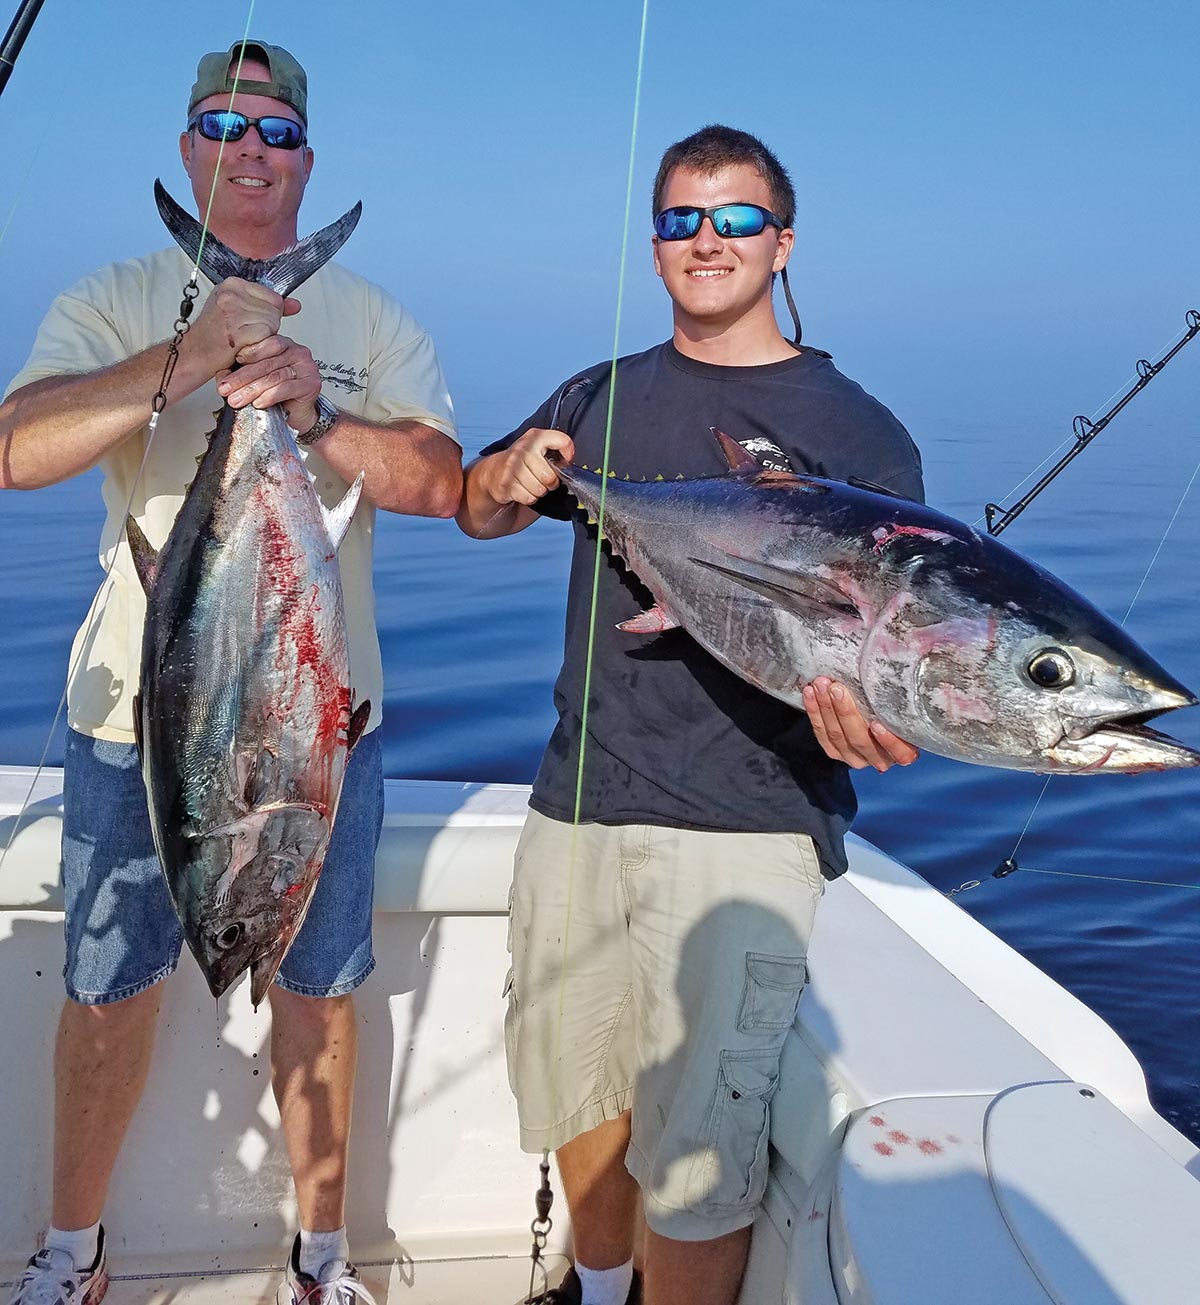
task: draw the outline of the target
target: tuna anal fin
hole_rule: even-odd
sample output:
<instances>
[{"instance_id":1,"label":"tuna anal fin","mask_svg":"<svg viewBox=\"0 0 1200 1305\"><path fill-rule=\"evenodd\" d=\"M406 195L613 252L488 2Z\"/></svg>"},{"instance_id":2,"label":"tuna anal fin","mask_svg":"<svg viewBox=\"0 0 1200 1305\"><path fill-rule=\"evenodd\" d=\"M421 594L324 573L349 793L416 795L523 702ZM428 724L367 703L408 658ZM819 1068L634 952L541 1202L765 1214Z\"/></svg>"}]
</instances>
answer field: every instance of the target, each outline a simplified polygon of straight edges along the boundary
<instances>
[{"instance_id":1,"label":"tuna anal fin","mask_svg":"<svg viewBox=\"0 0 1200 1305\"><path fill-rule=\"evenodd\" d=\"M665 611L660 604L655 604L653 607L628 620L618 623L616 628L624 632L640 634L658 633L679 627L679 622Z\"/></svg>"},{"instance_id":2,"label":"tuna anal fin","mask_svg":"<svg viewBox=\"0 0 1200 1305\"><path fill-rule=\"evenodd\" d=\"M148 595L156 577L158 562L158 554L149 544L133 517L126 515L126 534L135 568L144 591Z\"/></svg>"},{"instance_id":3,"label":"tuna anal fin","mask_svg":"<svg viewBox=\"0 0 1200 1305\"><path fill-rule=\"evenodd\" d=\"M329 538L335 551L339 548L347 532L360 499L365 474L361 471L339 503L334 508L327 508L321 503L321 511Z\"/></svg>"},{"instance_id":4,"label":"tuna anal fin","mask_svg":"<svg viewBox=\"0 0 1200 1305\"><path fill-rule=\"evenodd\" d=\"M859 609L834 586L818 578L766 563L731 558L737 565L729 567L695 557L688 559L698 565L719 573L801 616L809 617L815 613L826 616L860 616Z\"/></svg>"}]
</instances>

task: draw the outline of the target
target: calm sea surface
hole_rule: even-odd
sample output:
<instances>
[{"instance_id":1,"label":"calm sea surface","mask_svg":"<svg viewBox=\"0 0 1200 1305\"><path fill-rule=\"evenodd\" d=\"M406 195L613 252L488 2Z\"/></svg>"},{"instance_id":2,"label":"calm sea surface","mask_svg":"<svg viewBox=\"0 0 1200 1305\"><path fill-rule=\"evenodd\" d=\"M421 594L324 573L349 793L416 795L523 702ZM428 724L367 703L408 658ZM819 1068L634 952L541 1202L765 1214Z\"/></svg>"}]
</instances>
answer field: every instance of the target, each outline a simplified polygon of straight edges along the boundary
<instances>
[{"instance_id":1,"label":"calm sea surface","mask_svg":"<svg viewBox=\"0 0 1200 1305\"><path fill-rule=\"evenodd\" d=\"M1200 1144L1200 770L1134 777L1054 779L1034 813L1043 778L958 764L927 756L907 770L861 779L859 831L946 891L974 878L982 885L957 897L960 904L1098 1011L1127 1040L1147 1070L1154 1102L1165 1116ZM452 524L380 516L376 587L387 680L384 760L389 776L530 782L552 723L550 689L559 664L568 531L547 521L508 541L467 541ZM1117 619L1124 619L1200 457L1197 420L1164 415L1147 397L1133 406L1004 537L1064 578ZM0 667L0 760L36 764L61 692L69 643L98 581L99 480L94 474L46 491L0 496ZM1052 449L1044 421L1019 429L976 428L904 414L924 453L930 502L973 522L987 499L999 499ZM1131 632L1190 688L1200 687L1197 610L1200 593L1200 484L1172 526L1128 619ZM490 423L466 427L463 443L475 450L523 414L497 412ZM1164 724L1174 735L1200 747L1200 710L1192 709ZM1012 850L1032 814L1017 860L1036 871L995 880L990 873ZM47 760L61 765L61 743L55 737Z\"/></svg>"}]
</instances>

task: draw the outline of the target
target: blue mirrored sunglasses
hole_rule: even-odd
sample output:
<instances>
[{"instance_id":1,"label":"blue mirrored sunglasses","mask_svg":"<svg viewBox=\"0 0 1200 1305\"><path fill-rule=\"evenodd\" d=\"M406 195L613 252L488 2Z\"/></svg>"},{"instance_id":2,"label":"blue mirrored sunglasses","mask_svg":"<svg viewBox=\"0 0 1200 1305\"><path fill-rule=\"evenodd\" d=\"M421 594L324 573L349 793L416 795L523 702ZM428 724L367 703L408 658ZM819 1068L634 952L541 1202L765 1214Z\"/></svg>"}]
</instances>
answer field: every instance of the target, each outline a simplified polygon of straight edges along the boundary
<instances>
[{"instance_id":1,"label":"blue mirrored sunglasses","mask_svg":"<svg viewBox=\"0 0 1200 1305\"><path fill-rule=\"evenodd\" d=\"M657 236L663 241L677 241L693 238L699 231L704 219L709 218L716 233L723 238L751 237L761 233L769 225L781 230L785 227L783 222L769 210L758 205L746 203L735 203L706 208L686 206L669 207L655 216L654 225Z\"/></svg>"},{"instance_id":2,"label":"blue mirrored sunglasses","mask_svg":"<svg viewBox=\"0 0 1200 1305\"><path fill-rule=\"evenodd\" d=\"M197 128L206 139L217 141L239 141L253 125L263 141L269 147L291 150L297 149L306 143L305 130L301 124L289 118L271 116L252 119L241 112L230 110L207 110L197 114L187 123L187 131Z\"/></svg>"}]
</instances>

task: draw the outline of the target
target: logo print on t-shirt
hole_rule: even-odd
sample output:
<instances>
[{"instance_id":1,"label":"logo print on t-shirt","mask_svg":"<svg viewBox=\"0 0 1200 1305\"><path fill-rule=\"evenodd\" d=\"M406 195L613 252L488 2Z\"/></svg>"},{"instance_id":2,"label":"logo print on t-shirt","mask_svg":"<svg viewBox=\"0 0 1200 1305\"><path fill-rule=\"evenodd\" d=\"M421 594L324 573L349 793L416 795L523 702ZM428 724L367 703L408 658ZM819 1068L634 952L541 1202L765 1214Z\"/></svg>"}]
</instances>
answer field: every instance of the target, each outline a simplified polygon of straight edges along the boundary
<instances>
[{"instance_id":1,"label":"logo print on t-shirt","mask_svg":"<svg viewBox=\"0 0 1200 1305\"><path fill-rule=\"evenodd\" d=\"M368 367L355 368L345 363L329 362L323 359L314 358L324 385L329 385L351 394L361 393L365 390L368 377Z\"/></svg>"}]
</instances>

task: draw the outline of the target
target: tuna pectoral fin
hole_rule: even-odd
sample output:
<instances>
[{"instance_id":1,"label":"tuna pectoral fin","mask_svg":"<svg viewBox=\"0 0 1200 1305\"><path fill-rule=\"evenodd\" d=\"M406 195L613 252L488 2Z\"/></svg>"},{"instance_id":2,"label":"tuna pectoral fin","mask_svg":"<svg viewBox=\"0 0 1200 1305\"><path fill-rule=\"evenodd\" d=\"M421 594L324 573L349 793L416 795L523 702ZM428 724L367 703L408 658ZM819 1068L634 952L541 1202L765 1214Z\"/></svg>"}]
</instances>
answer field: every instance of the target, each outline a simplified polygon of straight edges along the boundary
<instances>
[{"instance_id":1,"label":"tuna pectoral fin","mask_svg":"<svg viewBox=\"0 0 1200 1305\"><path fill-rule=\"evenodd\" d=\"M149 544L140 528L132 516L126 515L126 534L135 568L144 591L148 595L157 573L158 554Z\"/></svg>"},{"instance_id":2,"label":"tuna pectoral fin","mask_svg":"<svg viewBox=\"0 0 1200 1305\"><path fill-rule=\"evenodd\" d=\"M353 232L361 215L361 203L357 204L336 222L302 240L290 249L268 260L247 259L230 249L208 232L172 199L160 182L155 180L154 194L159 213L173 238L215 285L230 276L263 284L286 297L335 255Z\"/></svg>"},{"instance_id":3,"label":"tuna pectoral fin","mask_svg":"<svg viewBox=\"0 0 1200 1305\"><path fill-rule=\"evenodd\" d=\"M689 559L698 565L721 574L804 618L811 618L814 614L829 617L860 616L857 607L833 585L810 575L759 561L751 561L729 555L732 565L727 567L711 561L694 557Z\"/></svg>"},{"instance_id":4,"label":"tuna pectoral fin","mask_svg":"<svg viewBox=\"0 0 1200 1305\"><path fill-rule=\"evenodd\" d=\"M656 604L651 608L628 620L618 623L616 628L624 632L642 634L661 632L679 627L678 621L664 610L660 605Z\"/></svg>"},{"instance_id":5,"label":"tuna pectoral fin","mask_svg":"<svg viewBox=\"0 0 1200 1305\"><path fill-rule=\"evenodd\" d=\"M360 472L340 502L333 509L327 508L321 503L321 511L328 535L335 551L338 549L348 529L359 501L366 473Z\"/></svg>"}]
</instances>

